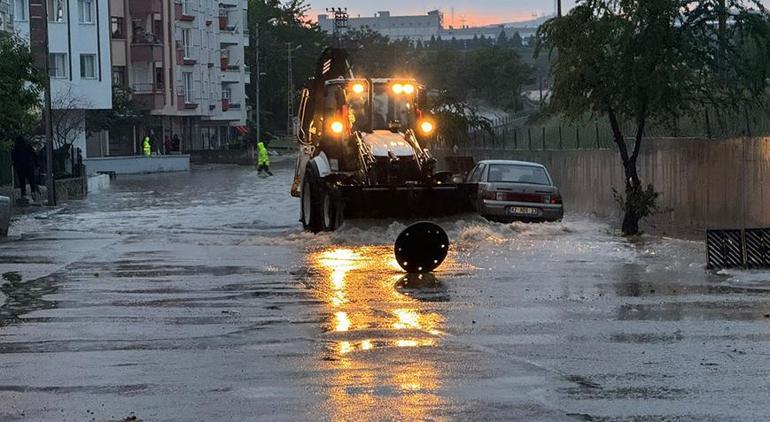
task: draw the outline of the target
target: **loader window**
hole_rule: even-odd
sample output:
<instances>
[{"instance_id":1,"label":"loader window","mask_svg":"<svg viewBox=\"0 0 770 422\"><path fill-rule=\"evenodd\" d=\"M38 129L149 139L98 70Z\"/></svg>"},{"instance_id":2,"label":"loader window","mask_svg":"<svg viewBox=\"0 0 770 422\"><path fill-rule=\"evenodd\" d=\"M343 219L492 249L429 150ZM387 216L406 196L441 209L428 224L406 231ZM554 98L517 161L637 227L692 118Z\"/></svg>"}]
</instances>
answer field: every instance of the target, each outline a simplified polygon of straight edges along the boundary
<instances>
[{"instance_id":1,"label":"loader window","mask_svg":"<svg viewBox=\"0 0 770 422\"><path fill-rule=\"evenodd\" d=\"M416 120L415 106L413 96L407 95L397 95L392 93L387 84L377 84L374 86L372 107L373 119L373 130L388 130L391 123L398 121L404 130L410 127L413 127Z\"/></svg>"}]
</instances>

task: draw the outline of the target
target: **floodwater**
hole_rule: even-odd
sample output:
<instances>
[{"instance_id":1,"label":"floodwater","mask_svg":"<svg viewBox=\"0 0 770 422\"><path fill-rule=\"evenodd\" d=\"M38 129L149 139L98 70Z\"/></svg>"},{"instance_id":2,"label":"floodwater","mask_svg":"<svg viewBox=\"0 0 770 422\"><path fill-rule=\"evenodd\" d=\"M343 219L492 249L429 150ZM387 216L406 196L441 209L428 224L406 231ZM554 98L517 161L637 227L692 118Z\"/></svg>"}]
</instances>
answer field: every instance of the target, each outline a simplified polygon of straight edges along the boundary
<instances>
[{"instance_id":1,"label":"floodwater","mask_svg":"<svg viewBox=\"0 0 770 422\"><path fill-rule=\"evenodd\" d=\"M418 277L401 273L392 256L392 242L408 222L349 221L339 232L314 236L301 231L297 201L288 195L292 173L288 162L277 165L275 178L262 179L246 167L205 167L184 174L120 177L111 189L58 209L26 214L14 220L10 238L0 245L0 420L123 420L134 417L147 421L228 420L672 420L766 420L769 413L770 274L761 272L706 272L703 243L647 236L632 242L620 239L606 223L575 215L553 225L492 224L472 215L438 221L449 233L453 244L447 261L435 274Z\"/></svg>"}]
</instances>

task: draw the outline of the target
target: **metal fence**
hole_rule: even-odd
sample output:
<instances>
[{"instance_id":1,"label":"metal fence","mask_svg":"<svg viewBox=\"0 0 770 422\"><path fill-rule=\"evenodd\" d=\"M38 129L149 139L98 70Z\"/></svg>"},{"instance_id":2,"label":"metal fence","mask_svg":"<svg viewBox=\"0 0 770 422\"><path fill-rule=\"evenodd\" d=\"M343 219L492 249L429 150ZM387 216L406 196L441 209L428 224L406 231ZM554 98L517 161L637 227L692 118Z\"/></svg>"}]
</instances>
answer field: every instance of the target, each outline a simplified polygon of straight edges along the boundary
<instances>
[{"instance_id":1,"label":"metal fence","mask_svg":"<svg viewBox=\"0 0 770 422\"><path fill-rule=\"evenodd\" d=\"M579 149L605 149L614 147L613 134L607 118L569 122L558 119L553 119L532 123L525 119L521 119L493 127L491 131L478 130L463 136L446 137L441 140L442 146L450 148L456 146L460 148L466 147L513 150L556 150ZM718 139L725 139L746 136L763 136L770 135L770 111L763 110L739 113L707 109L702 114L683 117L673 122L646 125L645 138ZM626 139L633 139L636 128L631 122L621 122L621 129Z\"/></svg>"},{"instance_id":2,"label":"metal fence","mask_svg":"<svg viewBox=\"0 0 770 422\"><path fill-rule=\"evenodd\" d=\"M12 166L11 153L10 151L0 150L0 186L5 185L9 185L13 182L12 171Z\"/></svg>"}]
</instances>

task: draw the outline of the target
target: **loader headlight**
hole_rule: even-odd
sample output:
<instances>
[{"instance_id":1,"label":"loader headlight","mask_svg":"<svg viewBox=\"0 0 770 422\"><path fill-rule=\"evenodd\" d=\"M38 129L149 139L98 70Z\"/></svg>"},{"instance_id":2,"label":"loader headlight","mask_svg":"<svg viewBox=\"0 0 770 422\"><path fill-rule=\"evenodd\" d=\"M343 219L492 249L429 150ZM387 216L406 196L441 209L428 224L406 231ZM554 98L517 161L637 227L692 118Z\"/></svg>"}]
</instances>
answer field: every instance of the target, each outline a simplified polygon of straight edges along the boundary
<instances>
[{"instance_id":1,"label":"loader headlight","mask_svg":"<svg viewBox=\"0 0 770 422\"><path fill-rule=\"evenodd\" d=\"M335 121L331 123L330 127L333 133L338 134L342 134L344 130L344 124L339 121Z\"/></svg>"},{"instance_id":2,"label":"loader headlight","mask_svg":"<svg viewBox=\"0 0 770 422\"><path fill-rule=\"evenodd\" d=\"M426 120L420 123L420 128L421 132L425 135L429 135L432 134L435 129L434 124L430 121Z\"/></svg>"},{"instance_id":3,"label":"loader headlight","mask_svg":"<svg viewBox=\"0 0 770 422\"><path fill-rule=\"evenodd\" d=\"M364 85L360 83L357 83L352 86L352 90L355 94L359 95L364 93L365 89Z\"/></svg>"},{"instance_id":4,"label":"loader headlight","mask_svg":"<svg viewBox=\"0 0 770 422\"><path fill-rule=\"evenodd\" d=\"M392 88L391 88L394 94L399 95L403 93L404 91L404 87L403 85L399 83L396 83L392 85Z\"/></svg>"},{"instance_id":5,"label":"loader headlight","mask_svg":"<svg viewBox=\"0 0 770 422\"><path fill-rule=\"evenodd\" d=\"M403 84L402 90L404 94L411 95L415 92L415 89L414 85L410 84L405 84L404 86Z\"/></svg>"}]
</instances>

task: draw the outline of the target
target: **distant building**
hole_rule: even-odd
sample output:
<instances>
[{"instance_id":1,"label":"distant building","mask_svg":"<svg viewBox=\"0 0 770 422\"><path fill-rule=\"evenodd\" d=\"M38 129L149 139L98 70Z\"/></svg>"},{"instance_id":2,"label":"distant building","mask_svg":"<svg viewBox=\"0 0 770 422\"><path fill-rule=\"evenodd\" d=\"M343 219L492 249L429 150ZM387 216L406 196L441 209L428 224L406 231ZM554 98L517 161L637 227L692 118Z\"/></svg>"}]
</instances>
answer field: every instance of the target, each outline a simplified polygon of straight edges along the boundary
<instances>
[{"instance_id":1,"label":"distant building","mask_svg":"<svg viewBox=\"0 0 770 422\"><path fill-rule=\"evenodd\" d=\"M410 16L392 16L389 11L383 11L379 12L373 17L352 17L349 21L349 28L354 29L361 29L368 28L394 40L407 39L414 41L427 41L434 37L439 37L443 26L443 18L441 14L437 9L424 15ZM323 14L318 16L318 21L319 27L323 30L331 33L334 29L334 19L327 15Z\"/></svg>"},{"instance_id":2,"label":"distant building","mask_svg":"<svg viewBox=\"0 0 770 422\"><path fill-rule=\"evenodd\" d=\"M425 15L407 16L392 16L387 10L376 13L374 17L351 17L348 25L350 29L361 29L368 28L394 40L409 40L415 42L421 41L425 42L434 39L466 41L476 38L498 39L503 31L508 39L518 33L525 45L536 33L539 26L546 18L539 18L531 21L475 27L464 26L457 28L444 26L443 17L440 11L434 10ZM323 14L318 16L318 24L321 29L331 33L334 29L334 19L328 15Z\"/></svg>"}]
</instances>

